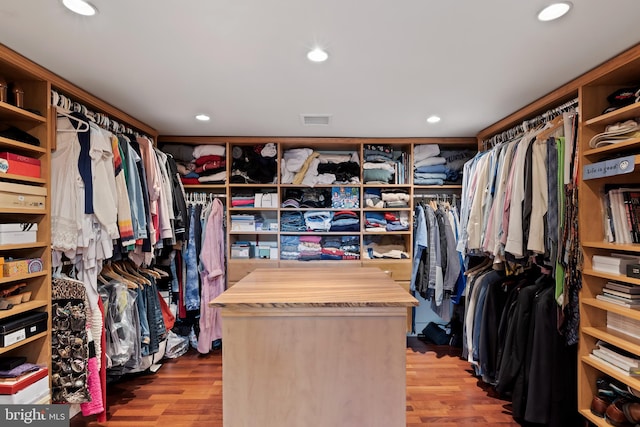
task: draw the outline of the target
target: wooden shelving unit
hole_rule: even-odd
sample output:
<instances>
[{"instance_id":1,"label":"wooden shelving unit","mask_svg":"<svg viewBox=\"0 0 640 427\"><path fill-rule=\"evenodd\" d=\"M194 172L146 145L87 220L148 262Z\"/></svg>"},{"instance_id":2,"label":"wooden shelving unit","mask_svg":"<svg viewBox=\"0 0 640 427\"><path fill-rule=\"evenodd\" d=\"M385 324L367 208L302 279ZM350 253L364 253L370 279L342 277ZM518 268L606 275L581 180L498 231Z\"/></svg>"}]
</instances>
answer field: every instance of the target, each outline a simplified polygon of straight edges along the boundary
<instances>
[{"instance_id":1,"label":"wooden shelving unit","mask_svg":"<svg viewBox=\"0 0 640 427\"><path fill-rule=\"evenodd\" d=\"M45 206L41 209L14 207L0 207L0 223L38 223L36 243L0 245L0 257L27 258L37 257L42 259L42 271L18 276L0 278L0 289L21 282L26 284L26 289L32 293L30 301L14 305L12 309L0 311L0 322L17 319L26 314L36 312L46 312L48 316L47 330L11 345L0 348L0 355L5 356L26 356L28 362L46 366L51 373L51 289L50 186L49 173L50 169L51 131L49 96L50 90L50 83L40 75L38 67L30 64L13 52L0 45L0 75L10 82L19 82L24 90L24 104L21 108L6 102L0 102L0 124L15 127L39 140L39 145L33 145L6 137L0 137L0 150L41 160L41 176L37 178L8 173L0 173L0 183L14 183L36 187L45 195Z\"/></svg>"},{"instance_id":2,"label":"wooden shelving unit","mask_svg":"<svg viewBox=\"0 0 640 427\"><path fill-rule=\"evenodd\" d=\"M592 266L592 256L597 255L609 255L614 252L640 256L640 244L620 244L606 241L603 197L605 184L640 185L640 138L634 138L597 148L591 148L588 143L595 135L604 131L610 125L640 116L640 102L603 114L608 105L606 97L617 89L640 84L640 48L636 47L625 54L611 60L602 68L602 72L595 72L593 79L585 80L579 88L581 112L579 136L580 152L579 225L584 264L580 302L580 327L578 361L578 411L589 421L600 426L609 425L604 420L593 415L589 410L592 399L596 391L596 378L608 375L640 391L640 380L629 376L590 356L598 339L640 356L640 340L607 327L607 313L614 313L640 322L640 311L596 299L608 281L614 281L640 285L640 279L594 270ZM582 179L582 169L588 165L621 156L635 155L634 169L632 173L595 179Z\"/></svg>"},{"instance_id":3,"label":"wooden shelving unit","mask_svg":"<svg viewBox=\"0 0 640 427\"><path fill-rule=\"evenodd\" d=\"M462 185L413 185L413 156L415 147L424 144L438 144L443 149L477 149L476 138L311 138L217 137L161 136L158 145L161 150L164 143L193 145L208 144L224 145L228 157L234 146L245 146L258 144L275 143L278 151L278 167L286 149L307 147L319 152L326 152L348 154L356 152L361 163L359 183L317 184L312 188L328 190L334 187L354 187L359 190L360 204L358 208L352 209L360 219L360 230L345 232L294 232L277 230L259 231L232 231L230 215L254 213L279 224L283 213L321 211L337 212L345 209L335 208L280 207L287 191L294 189L305 190L309 186L283 183L279 169L274 183L260 184L230 183L231 161L227 161L227 185L184 185L186 192L206 192L225 195L227 204L228 280L231 285L254 269L262 267L295 267L300 268L317 266L321 263L328 266L339 267L350 265L378 266L385 271L394 271L396 280L410 280L411 255L413 244L412 228L413 196L407 208L388 208L382 209L367 207L364 202L364 193L371 188L383 190L405 190L411 197L415 194L460 194ZM231 259L230 245L237 241L258 241L277 246L279 255L281 238L287 236L300 236L304 235L329 236L357 236L361 248L359 260L319 261L302 261L271 259ZM389 144L395 150L409 154L408 181L403 184L385 184L363 183L363 148L365 144ZM409 258L393 260L365 259L364 243L375 236L395 236L400 239ZM370 232L364 226L364 216L370 212L392 212L406 214L410 222L409 230L403 231ZM245 193L276 192L279 203L278 207L230 207L233 194Z\"/></svg>"}]
</instances>

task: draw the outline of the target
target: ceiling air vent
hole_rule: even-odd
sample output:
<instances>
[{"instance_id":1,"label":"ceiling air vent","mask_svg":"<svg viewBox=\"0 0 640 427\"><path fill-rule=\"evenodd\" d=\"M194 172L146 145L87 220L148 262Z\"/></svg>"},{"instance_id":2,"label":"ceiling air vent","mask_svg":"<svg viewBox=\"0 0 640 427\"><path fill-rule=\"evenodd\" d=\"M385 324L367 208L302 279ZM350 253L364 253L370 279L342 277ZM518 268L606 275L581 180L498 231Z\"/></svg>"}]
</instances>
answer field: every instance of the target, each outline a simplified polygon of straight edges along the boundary
<instances>
[{"instance_id":1,"label":"ceiling air vent","mask_svg":"<svg viewBox=\"0 0 640 427\"><path fill-rule=\"evenodd\" d=\"M308 126L328 126L330 123L331 115L325 114L301 114L301 120L303 125Z\"/></svg>"}]
</instances>

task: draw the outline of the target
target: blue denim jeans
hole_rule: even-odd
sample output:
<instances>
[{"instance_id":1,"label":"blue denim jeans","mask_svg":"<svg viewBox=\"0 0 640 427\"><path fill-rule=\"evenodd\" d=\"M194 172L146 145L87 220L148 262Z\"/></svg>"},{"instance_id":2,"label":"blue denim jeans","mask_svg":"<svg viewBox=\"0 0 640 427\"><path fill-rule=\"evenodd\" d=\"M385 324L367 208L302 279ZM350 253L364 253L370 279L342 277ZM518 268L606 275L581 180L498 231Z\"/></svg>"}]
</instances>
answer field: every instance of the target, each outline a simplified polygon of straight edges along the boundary
<instances>
[{"instance_id":1,"label":"blue denim jeans","mask_svg":"<svg viewBox=\"0 0 640 427\"><path fill-rule=\"evenodd\" d=\"M200 220L196 215L196 210L192 207L190 207L190 223L192 224L189 228L189 236L183 256L186 267L186 277L184 303L187 311L198 310L200 309L200 294L199 281L198 260L196 248L196 243L195 239L200 237L199 236L195 236L193 223Z\"/></svg>"}]
</instances>

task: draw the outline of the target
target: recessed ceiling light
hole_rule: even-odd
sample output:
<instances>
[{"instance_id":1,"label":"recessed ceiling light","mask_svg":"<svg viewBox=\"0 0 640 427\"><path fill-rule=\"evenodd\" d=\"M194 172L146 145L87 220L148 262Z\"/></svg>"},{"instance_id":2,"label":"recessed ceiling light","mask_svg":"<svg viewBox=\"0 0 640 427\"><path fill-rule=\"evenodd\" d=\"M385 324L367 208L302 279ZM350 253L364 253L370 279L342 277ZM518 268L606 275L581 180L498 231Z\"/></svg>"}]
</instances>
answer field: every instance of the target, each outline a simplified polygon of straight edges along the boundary
<instances>
[{"instance_id":1,"label":"recessed ceiling light","mask_svg":"<svg viewBox=\"0 0 640 427\"><path fill-rule=\"evenodd\" d=\"M538 15L538 20L545 22L554 20L559 18L566 14L570 10L572 6L572 2L557 2L559 3L554 3L544 8Z\"/></svg>"},{"instance_id":2,"label":"recessed ceiling light","mask_svg":"<svg viewBox=\"0 0 640 427\"><path fill-rule=\"evenodd\" d=\"M307 53L307 57L310 61L315 62L323 62L327 60L328 58L328 53L325 51L319 48L315 48Z\"/></svg>"},{"instance_id":3,"label":"recessed ceiling light","mask_svg":"<svg viewBox=\"0 0 640 427\"><path fill-rule=\"evenodd\" d=\"M428 123L433 124L437 123L441 121L441 119L439 116L433 115L429 117L428 116L427 121Z\"/></svg>"},{"instance_id":4,"label":"recessed ceiling light","mask_svg":"<svg viewBox=\"0 0 640 427\"><path fill-rule=\"evenodd\" d=\"M75 13L85 16L92 16L96 14L98 10L94 6L87 2L83 0L62 0L64 6Z\"/></svg>"},{"instance_id":5,"label":"recessed ceiling light","mask_svg":"<svg viewBox=\"0 0 640 427\"><path fill-rule=\"evenodd\" d=\"M199 114L195 116L196 119L200 121L209 121L211 117L205 114Z\"/></svg>"}]
</instances>

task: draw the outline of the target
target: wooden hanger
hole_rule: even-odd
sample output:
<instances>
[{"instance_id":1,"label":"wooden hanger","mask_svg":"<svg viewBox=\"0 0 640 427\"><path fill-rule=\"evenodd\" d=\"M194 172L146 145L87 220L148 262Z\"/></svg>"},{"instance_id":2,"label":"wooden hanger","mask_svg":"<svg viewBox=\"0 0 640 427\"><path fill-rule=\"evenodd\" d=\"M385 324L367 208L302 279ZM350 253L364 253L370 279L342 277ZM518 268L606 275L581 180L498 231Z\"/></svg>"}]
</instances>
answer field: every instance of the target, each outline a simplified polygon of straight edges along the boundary
<instances>
[{"instance_id":1,"label":"wooden hanger","mask_svg":"<svg viewBox=\"0 0 640 427\"><path fill-rule=\"evenodd\" d=\"M151 285L150 281L138 273L138 272L128 268L127 264L123 263L113 263L113 267L115 270L126 278L134 282L138 283L142 283L146 285Z\"/></svg>"},{"instance_id":2,"label":"wooden hanger","mask_svg":"<svg viewBox=\"0 0 640 427\"><path fill-rule=\"evenodd\" d=\"M159 274L160 277L163 278L168 278L169 276L169 274L165 271L155 267L153 267L153 271L154 271Z\"/></svg>"},{"instance_id":3,"label":"wooden hanger","mask_svg":"<svg viewBox=\"0 0 640 427\"><path fill-rule=\"evenodd\" d=\"M137 289L140 287L137 283L126 278L114 271L110 263L105 263L100 274L102 274L106 277L120 282L125 284L128 288L133 289Z\"/></svg>"},{"instance_id":4,"label":"wooden hanger","mask_svg":"<svg viewBox=\"0 0 640 427\"><path fill-rule=\"evenodd\" d=\"M481 262L481 263L474 267L464 272L466 273L463 274L468 275L473 274L489 267L493 264L493 260L491 258L487 257Z\"/></svg>"},{"instance_id":5,"label":"wooden hanger","mask_svg":"<svg viewBox=\"0 0 640 427\"><path fill-rule=\"evenodd\" d=\"M560 115L548 122L547 123L540 133L536 134L536 141L545 142L554 134L559 130L563 129L563 117L564 116Z\"/></svg>"}]
</instances>

